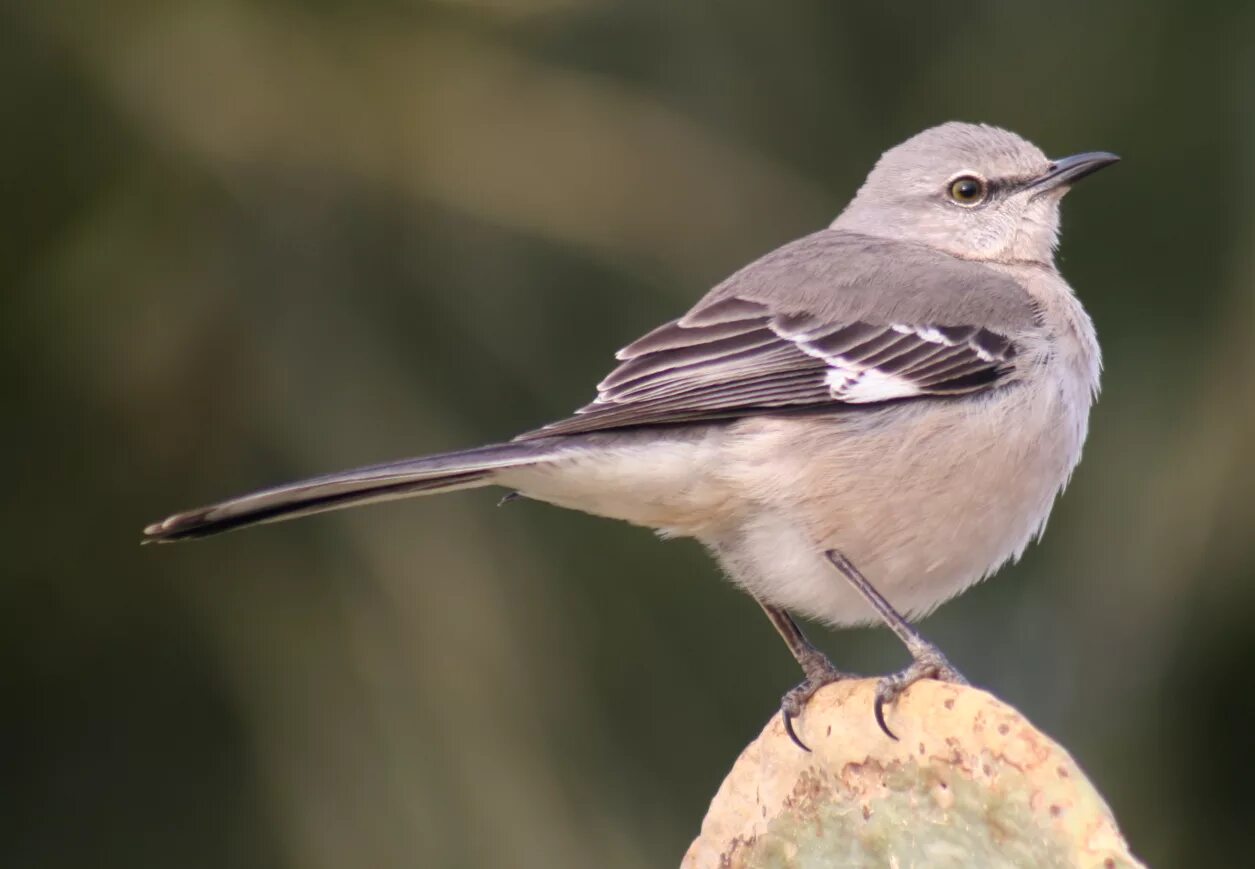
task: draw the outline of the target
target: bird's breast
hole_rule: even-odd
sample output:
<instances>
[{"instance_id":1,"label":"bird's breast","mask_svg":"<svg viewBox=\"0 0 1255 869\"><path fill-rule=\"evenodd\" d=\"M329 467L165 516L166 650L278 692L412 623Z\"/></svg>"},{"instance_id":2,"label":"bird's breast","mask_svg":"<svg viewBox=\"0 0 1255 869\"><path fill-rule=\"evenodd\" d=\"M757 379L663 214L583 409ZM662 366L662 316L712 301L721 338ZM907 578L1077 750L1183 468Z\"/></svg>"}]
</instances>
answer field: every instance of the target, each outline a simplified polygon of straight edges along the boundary
<instances>
[{"instance_id":1,"label":"bird's breast","mask_svg":"<svg viewBox=\"0 0 1255 869\"><path fill-rule=\"evenodd\" d=\"M745 423L740 431L738 460L726 465L733 487L747 493L748 509L736 533L718 542L735 580L769 601L833 623L846 624L872 620L872 613L821 555L828 548L840 550L903 612L919 615L930 610L1018 555L1043 527L1054 500L1078 461L1088 405L1076 406L1046 378L981 397L901 404L879 411L811 419L789 418L765 419Z\"/></svg>"}]
</instances>

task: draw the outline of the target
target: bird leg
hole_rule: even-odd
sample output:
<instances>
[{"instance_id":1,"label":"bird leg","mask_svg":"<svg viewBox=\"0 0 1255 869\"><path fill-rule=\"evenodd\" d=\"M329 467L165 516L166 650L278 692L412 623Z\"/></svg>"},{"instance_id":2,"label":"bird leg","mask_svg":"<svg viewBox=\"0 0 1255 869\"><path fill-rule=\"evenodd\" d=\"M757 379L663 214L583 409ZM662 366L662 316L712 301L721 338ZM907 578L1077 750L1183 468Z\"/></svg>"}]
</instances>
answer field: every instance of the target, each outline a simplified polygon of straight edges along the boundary
<instances>
[{"instance_id":1,"label":"bird leg","mask_svg":"<svg viewBox=\"0 0 1255 869\"><path fill-rule=\"evenodd\" d=\"M825 555L872 607L884 622L902 641L913 658L912 664L901 671L882 678L877 685L874 706L875 719L882 730L893 739L899 738L887 727L884 716L884 705L893 703L912 684L926 678L963 685L968 684L967 680L950 664L942 652L933 644L928 641L877 591L860 571L842 553L830 549Z\"/></svg>"},{"instance_id":2,"label":"bird leg","mask_svg":"<svg viewBox=\"0 0 1255 869\"><path fill-rule=\"evenodd\" d=\"M794 730L793 720L800 715L807 701L823 686L851 676L836 669L826 656L809 641L795 621L785 610L759 601L764 611L782 637L805 674L804 680L782 697L780 709L784 728L790 739L803 750L809 752L809 747L803 743Z\"/></svg>"}]
</instances>

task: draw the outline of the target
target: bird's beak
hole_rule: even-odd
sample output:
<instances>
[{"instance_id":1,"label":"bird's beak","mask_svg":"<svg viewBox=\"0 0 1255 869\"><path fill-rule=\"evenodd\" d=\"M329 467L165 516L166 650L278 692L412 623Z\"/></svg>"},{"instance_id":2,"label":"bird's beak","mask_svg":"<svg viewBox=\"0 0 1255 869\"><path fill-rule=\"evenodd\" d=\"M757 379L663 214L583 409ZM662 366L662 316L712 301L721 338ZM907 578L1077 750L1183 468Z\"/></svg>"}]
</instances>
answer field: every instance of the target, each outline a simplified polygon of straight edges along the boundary
<instances>
[{"instance_id":1,"label":"bird's beak","mask_svg":"<svg viewBox=\"0 0 1255 869\"><path fill-rule=\"evenodd\" d=\"M1028 184L1027 188L1036 194L1061 187L1069 186L1076 181L1119 161L1119 157L1113 153L1099 151L1082 153L1053 161L1046 172Z\"/></svg>"}]
</instances>

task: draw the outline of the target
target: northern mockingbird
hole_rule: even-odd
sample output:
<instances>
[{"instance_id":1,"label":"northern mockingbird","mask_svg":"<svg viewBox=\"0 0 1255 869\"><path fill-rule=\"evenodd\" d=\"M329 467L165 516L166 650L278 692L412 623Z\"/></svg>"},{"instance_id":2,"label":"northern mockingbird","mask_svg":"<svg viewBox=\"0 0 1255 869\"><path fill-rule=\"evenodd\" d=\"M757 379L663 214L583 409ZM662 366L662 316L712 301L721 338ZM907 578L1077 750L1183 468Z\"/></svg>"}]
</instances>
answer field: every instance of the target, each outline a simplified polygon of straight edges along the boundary
<instances>
[{"instance_id":1,"label":"northern mockingbird","mask_svg":"<svg viewBox=\"0 0 1255 869\"><path fill-rule=\"evenodd\" d=\"M784 726L801 747L792 723L812 693L843 675L804 637L790 611L840 627L883 620L906 644L914 663L879 683L874 716L888 735L882 708L919 678L963 679L903 617L921 617L1021 553L1042 530L1051 507L1078 462L1099 380L1100 354L1090 319L1055 266L1060 201L1075 181L1119 159L1103 151L1050 160L1038 148L1012 133L989 126L948 123L921 133L883 154L857 194L831 226L772 251L719 284L681 318L668 322L618 352L619 365L599 384L597 398L570 417L501 444L347 471L272 488L166 518L144 530L148 540L171 541L372 502L497 484L529 498L653 528L663 536L696 538L712 552L730 578L759 602L804 670L805 680L782 699Z\"/></svg>"}]
</instances>

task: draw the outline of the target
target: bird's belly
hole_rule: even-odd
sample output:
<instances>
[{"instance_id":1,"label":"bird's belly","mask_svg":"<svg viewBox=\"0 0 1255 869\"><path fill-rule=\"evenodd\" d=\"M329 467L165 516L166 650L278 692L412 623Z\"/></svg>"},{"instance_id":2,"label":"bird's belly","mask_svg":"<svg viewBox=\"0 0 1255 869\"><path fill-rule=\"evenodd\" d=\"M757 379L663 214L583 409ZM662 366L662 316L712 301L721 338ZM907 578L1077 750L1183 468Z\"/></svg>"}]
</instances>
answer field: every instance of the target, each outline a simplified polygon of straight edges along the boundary
<instances>
[{"instance_id":1,"label":"bird's belly","mask_svg":"<svg viewBox=\"0 0 1255 869\"><path fill-rule=\"evenodd\" d=\"M761 599L834 624L853 624L874 621L874 614L822 554L836 548L850 559L901 613L922 616L1019 554L1043 526L1055 497L1065 483L1080 451L1076 425L1059 415L1059 404L1048 396L1012 396L1021 403L1005 415L969 403L951 402L921 409L913 419L896 418L891 434L868 418L853 427L837 417L827 429L786 420L771 421L743 443L772 453L771 475L759 475L751 484L761 508L748 512L735 533L714 544L732 577ZM745 456L750 461L737 470L749 481L762 456Z\"/></svg>"}]
</instances>

